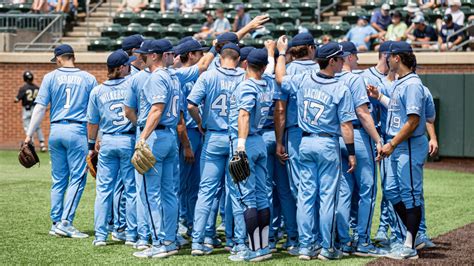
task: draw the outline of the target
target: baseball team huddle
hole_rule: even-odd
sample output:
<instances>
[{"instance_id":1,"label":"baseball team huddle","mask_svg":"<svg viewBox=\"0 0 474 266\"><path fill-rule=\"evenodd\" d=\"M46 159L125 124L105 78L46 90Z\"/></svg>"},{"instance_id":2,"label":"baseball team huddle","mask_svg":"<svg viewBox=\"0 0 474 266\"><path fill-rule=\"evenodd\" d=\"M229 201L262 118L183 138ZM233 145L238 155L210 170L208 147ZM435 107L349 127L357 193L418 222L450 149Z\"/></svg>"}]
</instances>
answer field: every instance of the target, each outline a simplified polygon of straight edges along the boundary
<instances>
[{"instance_id":1,"label":"baseball team huddle","mask_svg":"<svg viewBox=\"0 0 474 266\"><path fill-rule=\"evenodd\" d=\"M413 259L418 258L417 249L433 247L426 228L423 193L423 166L427 155L436 153L437 143L434 128L435 110L432 96L416 73L416 58L409 44L402 42L384 42L380 47L377 65L362 71L357 69L357 49L352 42L328 43L318 47L310 33L299 33L290 40L285 36L265 42L265 48L239 47L239 39L268 21L268 16L258 16L238 32L220 34L208 50L191 37L183 38L175 48L167 39L145 40L137 34L125 38L121 48L107 57L108 79L99 85L94 76L75 67L74 51L67 43L56 47L53 60L59 67L43 77L25 141L30 144L31 137L40 124L49 104L51 127L48 145L52 164L51 215L52 224L49 234L77 238L89 237L73 226L74 217L85 186L88 170L95 173L96 193L94 212L95 246L105 246L110 232L114 241L122 241L138 250L132 255L142 258L165 258L176 254L191 239L191 255L196 256L210 255L214 248L225 246L231 261L260 261L270 259L278 247L301 260L315 259L330 260L350 255ZM371 240L371 229L376 199L378 172L381 178L382 196L380 224L375 239ZM224 226L225 242L218 239L216 222L219 213ZM86 162L97 158L96 170Z\"/></svg>"}]
</instances>

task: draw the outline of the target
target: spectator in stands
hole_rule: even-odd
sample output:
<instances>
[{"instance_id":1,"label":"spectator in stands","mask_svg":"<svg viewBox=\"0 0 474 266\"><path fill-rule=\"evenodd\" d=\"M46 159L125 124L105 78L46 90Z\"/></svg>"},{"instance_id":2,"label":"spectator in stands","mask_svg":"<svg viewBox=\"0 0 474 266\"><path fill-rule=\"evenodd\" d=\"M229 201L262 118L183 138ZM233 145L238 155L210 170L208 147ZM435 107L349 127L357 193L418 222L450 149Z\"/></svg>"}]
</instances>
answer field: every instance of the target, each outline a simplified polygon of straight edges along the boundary
<instances>
[{"instance_id":1,"label":"spectator in stands","mask_svg":"<svg viewBox=\"0 0 474 266\"><path fill-rule=\"evenodd\" d=\"M446 9L445 14L445 15L450 14L452 15L453 21L456 24L460 26L463 26L465 21L465 15L460 9L462 5L461 1L459 0L453 0L449 1L449 7Z\"/></svg>"},{"instance_id":2,"label":"spectator in stands","mask_svg":"<svg viewBox=\"0 0 474 266\"><path fill-rule=\"evenodd\" d=\"M57 0L48 0L48 7L49 11L55 11L58 3Z\"/></svg>"},{"instance_id":3,"label":"spectator in stands","mask_svg":"<svg viewBox=\"0 0 474 266\"><path fill-rule=\"evenodd\" d=\"M125 10L127 11L131 11L135 13L139 13L140 12L148 6L149 2L148 0L123 0L120 6L118 7L117 12L121 12Z\"/></svg>"},{"instance_id":4,"label":"spectator in stands","mask_svg":"<svg viewBox=\"0 0 474 266\"><path fill-rule=\"evenodd\" d=\"M161 0L160 3L160 12L173 12L178 13L179 11L180 5L179 0Z\"/></svg>"},{"instance_id":5,"label":"spectator in stands","mask_svg":"<svg viewBox=\"0 0 474 266\"><path fill-rule=\"evenodd\" d=\"M236 6L237 15L235 17L233 24L233 31L236 32L243 28L246 25L251 21L249 14L245 13L245 9L243 4L241 4Z\"/></svg>"},{"instance_id":6,"label":"spectator in stands","mask_svg":"<svg viewBox=\"0 0 474 266\"><path fill-rule=\"evenodd\" d=\"M181 6L180 8L182 13L186 13L201 12L205 5L205 0L181 0Z\"/></svg>"},{"instance_id":7,"label":"spectator in stands","mask_svg":"<svg viewBox=\"0 0 474 266\"><path fill-rule=\"evenodd\" d=\"M391 16L392 18L392 24L390 24L385 35L384 40L387 41L400 41L405 39L405 32L407 29L407 25L402 21L402 16L401 12L397 10L393 12Z\"/></svg>"},{"instance_id":8,"label":"spectator in stands","mask_svg":"<svg viewBox=\"0 0 474 266\"><path fill-rule=\"evenodd\" d=\"M462 33L459 33L453 34L457 31L462 28L461 26L453 22L453 16L450 14L446 14L443 19L445 23L442 27L438 38L438 42L440 46L441 51L446 51L451 49L455 46L459 44L463 41L463 37Z\"/></svg>"},{"instance_id":9,"label":"spectator in stands","mask_svg":"<svg viewBox=\"0 0 474 266\"><path fill-rule=\"evenodd\" d=\"M211 36L210 33L210 32L213 27L214 21L214 17L212 12L211 11L207 11L206 14L206 21L201 28L201 30L200 32L195 34L194 37L195 38L198 40L202 40L207 38Z\"/></svg>"},{"instance_id":10,"label":"spectator in stands","mask_svg":"<svg viewBox=\"0 0 474 266\"><path fill-rule=\"evenodd\" d=\"M433 44L432 42L436 42L438 38L436 31L433 27L425 24L424 16L418 15L413 19L413 23L407 30L406 35L409 42L411 42L413 47L419 47L427 49L432 48ZM434 46L437 47L436 43Z\"/></svg>"},{"instance_id":11,"label":"spectator in stands","mask_svg":"<svg viewBox=\"0 0 474 266\"><path fill-rule=\"evenodd\" d=\"M371 25L368 25L368 18L365 16L360 16L357 22L357 25L348 32L344 38L344 41L349 41L353 42L359 51L366 51L370 49L370 43L371 39L378 38L379 34Z\"/></svg>"},{"instance_id":12,"label":"spectator in stands","mask_svg":"<svg viewBox=\"0 0 474 266\"><path fill-rule=\"evenodd\" d=\"M49 8L47 2L47 0L34 0L33 4L32 5L32 13L45 13L49 12Z\"/></svg>"},{"instance_id":13,"label":"spectator in stands","mask_svg":"<svg viewBox=\"0 0 474 266\"><path fill-rule=\"evenodd\" d=\"M415 17L420 11L416 3L410 3L412 2L408 3L406 7L403 8L403 10L407 11L407 15L405 21L406 25L412 25L412 21Z\"/></svg>"},{"instance_id":14,"label":"spectator in stands","mask_svg":"<svg viewBox=\"0 0 474 266\"><path fill-rule=\"evenodd\" d=\"M390 11L390 5L386 3L384 3L381 7L381 9L375 11L371 18L371 26L376 30L381 33L381 36L383 36L391 22Z\"/></svg>"},{"instance_id":15,"label":"spectator in stands","mask_svg":"<svg viewBox=\"0 0 474 266\"><path fill-rule=\"evenodd\" d=\"M421 10L425 10L434 9L436 5L435 0L418 0L418 3Z\"/></svg>"},{"instance_id":16,"label":"spectator in stands","mask_svg":"<svg viewBox=\"0 0 474 266\"><path fill-rule=\"evenodd\" d=\"M331 42L332 39L330 35L323 35L321 38L321 42L323 45L328 43Z\"/></svg>"},{"instance_id":17,"label":"spectator in stands","mask_svg":"<svg viewBox=\"0 0 474 266\"><path fill-rule=\"evenodd\" d=\"M217 9L216 12L216 18L210 31L211 37L216 37L221 34L227 32L231 31L231 27L230 23L227 18L225 18L223 9Z\"/></svg>"}]
</instances>

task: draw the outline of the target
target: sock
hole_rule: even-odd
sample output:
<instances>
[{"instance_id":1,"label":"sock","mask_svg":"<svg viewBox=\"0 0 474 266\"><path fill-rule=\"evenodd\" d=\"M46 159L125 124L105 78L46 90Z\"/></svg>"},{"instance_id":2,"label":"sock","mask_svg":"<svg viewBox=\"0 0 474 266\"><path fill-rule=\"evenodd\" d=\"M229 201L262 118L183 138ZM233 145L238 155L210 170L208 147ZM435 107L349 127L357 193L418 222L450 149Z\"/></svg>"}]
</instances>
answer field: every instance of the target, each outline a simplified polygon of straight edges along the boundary
<instances>
[{"instance_id":1,"label":"sock","mask_svg":"<svg viewBox=\"0 0 474 266\"><path fill-rule=\"evenodd\" d=\"M244 211L244 217L248 236L249 240L249 248L254 251L260 249L260 235L258 221L257 209L255 208L249 208Z\"/></svg>"},{"instance_id":2,"label":"sock","mask_svg":"<svg viewBox=\"0 0 474 266\"><path fill-rule=\"evenodd\" d=\"M421 206L417 206L417 207L406 209L407 218L407 237L405 243L405 245L411 247L412 249L415 248L415 241L417 233L418 232L421 221ZM408 238L409 234L411 239Z\"/></svg>"},{"instance_id":3,"label":"sock","mask_svg":"<svg viewBox=\"0 0 474 266\"><path fill-rule=\"evenodd\" d=\"M403 202L401 201L396 204L393 205L394 208L396 213L397 213L400 218L405 226L407 226L407 210Z\"/></svg>"},{"instance_id":4,"label":"sock","mask_svg":"<svg viewBox=\"0 0 474 266\"><path fill-rule=\"evenodd\" d=\"M257 214L258 214L258 220L260 235L260 239L261 243L260 244L262 249L268 247L269 238L270 218L270 209L268 208L264 208L266 209L259 210Z\"/></svg>"}]
</instances>

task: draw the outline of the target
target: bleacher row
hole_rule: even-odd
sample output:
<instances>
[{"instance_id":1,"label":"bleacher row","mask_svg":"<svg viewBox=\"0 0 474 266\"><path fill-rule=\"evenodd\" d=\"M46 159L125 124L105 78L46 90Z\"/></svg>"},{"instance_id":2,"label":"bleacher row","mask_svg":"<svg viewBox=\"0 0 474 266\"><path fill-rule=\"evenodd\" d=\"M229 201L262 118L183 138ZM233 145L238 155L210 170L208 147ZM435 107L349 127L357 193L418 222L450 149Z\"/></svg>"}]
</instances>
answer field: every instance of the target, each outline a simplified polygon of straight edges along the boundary
<instances>
[{"instance_id":1,"label":"bleacher row","mask_svg":"<svg viewBox=\"0 0 474 266\"><path fill-rule=\"evenodd\" d=\"M91 42L89 49L91 51L112 50L120 47L121 39L132 34L143 34L145 38L168 38L174 45L181 37L191 36L200 31L202 24L205 20L204 11L211 11L221 8L225 10L225 17L232 23L236 14L235 7L242 3L251 18L264 13L269 14L271 21L264 26L269 33L259 38L241 40L244 45L263 46L265 39L276 38L284 34L291 36L297 33L301 27L308 29L318 42L323 34L328 34L335 40L340 40L357 20L359 16L364 15L370 17L374 9L378 8L384 2L390 4L393 10L399 10L404 16L408 13L403 9L407 4L409 0L399 0L379 1L369 0L360 7L350 9L338 24L330 24L326 22L316 23L315 10L317 6L317 0L309 0L305 1L293 0L283 3L277 0L272 0L265 2L258 0L251 0L248 2L234 1L227 3L210 4L206 5L202 13L185 14L169 13L159 13L159 2L151 2L148 9L138 14L130 12L123 12L116 15L113 24L103 29L100 38ZM445 13L443 9L423 11L428 23L433 23ZM472 0L464 0L462 9L467 17L474 13L472 7ZM332 0L322 0L321 6L332 4ZM210 45L212 40L205 40L204 45Z\"/></svg>"}]
</instances>

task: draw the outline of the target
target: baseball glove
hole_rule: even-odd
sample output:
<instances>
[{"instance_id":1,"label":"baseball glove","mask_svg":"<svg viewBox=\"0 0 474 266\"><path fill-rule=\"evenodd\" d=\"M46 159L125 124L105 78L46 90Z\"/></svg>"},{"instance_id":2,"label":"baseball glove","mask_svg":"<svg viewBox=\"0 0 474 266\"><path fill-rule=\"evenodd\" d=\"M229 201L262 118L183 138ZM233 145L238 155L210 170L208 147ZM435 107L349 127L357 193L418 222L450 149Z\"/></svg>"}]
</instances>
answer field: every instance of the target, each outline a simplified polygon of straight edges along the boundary
<instances>
[{"instance_id":1,"label":"baseball glove","mask_svg":"<svg viewBox=\"0 0 474 266\"><path fill-rule=\"evenodd\" d=\"M247 155L246 155L245 151L239 151L230 159L229 166L229 170L230 174L232 177L234 182L237 183L244 181L250 176L250 168Z\"/></svg>"},{"instance_id":2,"label":"baseball glove","mask_svg":"<svg viewBox=\"0 0 474 266\"><path fill-rule=\"evenodd\" d=\"M29 168L36 164L40 162L39 158L32 143L23 143L20 148L20 149L18 157L20 164L24 166L25 168Z\"/></svg>"},{"instance_id":3,"label":"baseball glove","mask_svg":"<svg viewBox=\"0 0 474 266\"><path fill-rule=\"evenodd\" d=\"M89 155L87 155L86 160L87 165L89 169L90 174L95 178L96 178L97 171L98 157L98 153L96 152L94 152Z\"/></svg>"},{"instance_id":4,"label":"baseball glove","mask_svg":"<svg viewBox=\"0 0 474 266\"><path fill-rule=\"evenodd\" d=\"M134 153L131 161L137 171L142 175L155 165L156 161L156 159L152 153L152 152L148 144L143 140L139 140L136 144Z\"/></svg>"}]
</instances>

